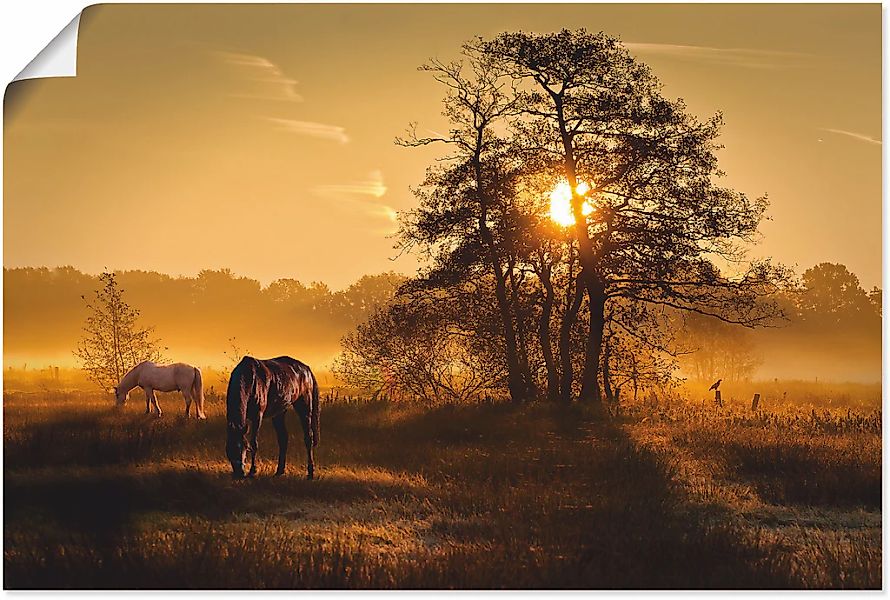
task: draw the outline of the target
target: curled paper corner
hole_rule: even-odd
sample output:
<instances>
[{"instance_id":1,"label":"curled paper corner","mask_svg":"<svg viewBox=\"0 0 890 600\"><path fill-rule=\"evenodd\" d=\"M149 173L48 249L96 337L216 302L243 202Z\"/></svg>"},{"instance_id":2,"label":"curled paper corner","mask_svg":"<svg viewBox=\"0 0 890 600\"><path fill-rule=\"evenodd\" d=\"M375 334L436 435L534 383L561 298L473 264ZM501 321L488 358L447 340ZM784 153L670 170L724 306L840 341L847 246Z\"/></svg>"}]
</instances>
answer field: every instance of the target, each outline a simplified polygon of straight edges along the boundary
<instances>
[{"instance_id":1,"label":"curled paper corner","mask_svg":"<svg viewBox=\"0 0 890 600\"><path fill-rule=\"evenodd\" d=\"M76 77L77 55L77 42L80 19L82 13L78 13L72 20L58 35L54 37L44 49L39 52L12 81L18 80L51 77Z\"/></svg>"}]
</instances>

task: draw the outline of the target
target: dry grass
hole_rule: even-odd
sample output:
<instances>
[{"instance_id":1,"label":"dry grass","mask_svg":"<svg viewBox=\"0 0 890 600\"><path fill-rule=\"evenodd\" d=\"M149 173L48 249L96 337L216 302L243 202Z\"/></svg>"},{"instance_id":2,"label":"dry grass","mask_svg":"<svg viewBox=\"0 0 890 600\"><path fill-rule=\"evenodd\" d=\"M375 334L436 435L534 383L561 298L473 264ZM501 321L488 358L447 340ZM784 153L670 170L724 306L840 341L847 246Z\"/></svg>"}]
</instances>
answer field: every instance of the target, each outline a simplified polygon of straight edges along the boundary
<instances>
[{"instance_id":1,"label":"dry grass","mask_svg":"<svg viewBox=\"0 0 890 600\"><path fill-rule=\"evenodd\" d=\"M711 588L880 588L880 514L876 541L871 525L880 500L880 432L783 429L780 420L751 422L699 414L687 407L625 412L623 417L601 420L579 407L485 405L429 409L380 403L333 404L325 407L317 481L304 481L302 446L291 444L289 476L270 478L277 452L271 427L261 435L262 477L233 483L223 456L225 425L220 406L211 403L208 422L184 421L176 398L161 400L167 414L161 419L141 415L138 402L121 412L108 407L106 400L63 393L53 398L9 394L4 401L5 490L4 571L6 588ZM821 467L818 485L799 483L799 475L815 464ZM778 461L751 457L785 457Z\"/></svg>"},{"instance_id":2,"label":"dry grass","mask_svg":"<svg viewBox=\"0 0 890 600\"><path fill-rule=\"evenodd\" d=\"M626 428L637 443L674 460L686 497L704 513L738 528L740 536L756 540L754 545L785 548L778 560L784 570L810 588L881 587L881 402L864 402L864 414L844 406L816 411L810 403L802 407L787 403L766 411L752 411L738 403L719 409L707 403L674 401L624 408Z\"/></svg>"}]
</instances>

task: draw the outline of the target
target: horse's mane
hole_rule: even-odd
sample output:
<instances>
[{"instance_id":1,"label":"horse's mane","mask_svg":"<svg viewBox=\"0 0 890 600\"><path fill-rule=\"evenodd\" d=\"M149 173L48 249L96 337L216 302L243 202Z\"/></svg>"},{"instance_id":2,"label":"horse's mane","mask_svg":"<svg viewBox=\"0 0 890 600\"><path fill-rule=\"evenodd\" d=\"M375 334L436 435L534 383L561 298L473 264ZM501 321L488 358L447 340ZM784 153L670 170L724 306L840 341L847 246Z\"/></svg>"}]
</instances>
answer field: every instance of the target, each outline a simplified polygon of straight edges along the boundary
<instances>
[{"instance_id":1,"label":"horse's mane","mask_svg":"<svg viewBox=\"0 0 890 600\"><path fill-rule=\"evenodd\" d=\"M131 368L120 380L117 385L118 388L124 388L128 391L136 386L136 381L138 374L138 370L144 365L152 361L142 361Z\"/></svg>"}]
</instances>

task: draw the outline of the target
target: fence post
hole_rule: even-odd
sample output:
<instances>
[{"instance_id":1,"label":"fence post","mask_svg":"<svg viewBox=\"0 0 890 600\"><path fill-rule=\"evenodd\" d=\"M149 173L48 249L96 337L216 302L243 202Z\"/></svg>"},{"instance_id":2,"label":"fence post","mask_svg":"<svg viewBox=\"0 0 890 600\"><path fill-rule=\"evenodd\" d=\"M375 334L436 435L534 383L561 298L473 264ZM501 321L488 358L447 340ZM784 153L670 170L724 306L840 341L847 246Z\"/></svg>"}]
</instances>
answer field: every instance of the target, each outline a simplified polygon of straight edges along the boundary
<instances>
[{"instance_id":1,"label":"fence post","mask_svg":"<svg viewBox=\"0 0 890 600\"><path fill-rule=\"evenodd\" d=\"M721 395L721 393L719 390L715 390L715 405L722 408L723 407L723 403Z\"/></svg>"},{"instance_id":2,"label":"fence post","mask_svg":"<svg viewBox=\"0 0 890 600\"><path fill-rule=\"evenodd\" d=\"M759 393L755 393L753 397L751 409L752 411L756 411L758 408L761 396Z\"/></svg>"}]
</instances>

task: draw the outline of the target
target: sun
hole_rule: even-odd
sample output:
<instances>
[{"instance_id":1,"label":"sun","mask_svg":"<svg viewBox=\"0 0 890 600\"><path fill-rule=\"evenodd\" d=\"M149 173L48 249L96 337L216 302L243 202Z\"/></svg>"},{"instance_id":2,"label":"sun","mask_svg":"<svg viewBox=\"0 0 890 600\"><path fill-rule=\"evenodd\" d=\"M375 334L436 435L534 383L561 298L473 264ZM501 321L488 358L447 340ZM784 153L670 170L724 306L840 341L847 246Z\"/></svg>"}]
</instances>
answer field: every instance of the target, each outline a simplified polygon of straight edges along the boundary
<instances>
[{"instance_id":1,"label":"sun","mask_svg":"<svg viewBox=\"0 0 890 600\"><path fill-rule=\"evenodd\" d=\"M561 226L568 227L575 223L574 215L572 209L571 203L572 193L571 188L567 181L562 181L550 192L550 216L552 220ZM590 190L590 186L585 182L579 182L576 187L576 192L582 196ZM582 206L582 214L586 216L593 212L594 208L586 199Z\"/></svg>"}]
</instances>

